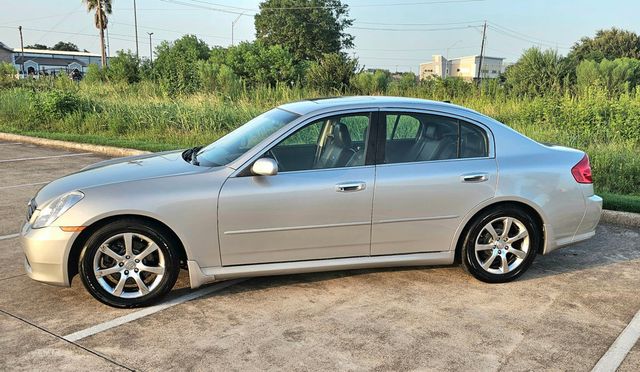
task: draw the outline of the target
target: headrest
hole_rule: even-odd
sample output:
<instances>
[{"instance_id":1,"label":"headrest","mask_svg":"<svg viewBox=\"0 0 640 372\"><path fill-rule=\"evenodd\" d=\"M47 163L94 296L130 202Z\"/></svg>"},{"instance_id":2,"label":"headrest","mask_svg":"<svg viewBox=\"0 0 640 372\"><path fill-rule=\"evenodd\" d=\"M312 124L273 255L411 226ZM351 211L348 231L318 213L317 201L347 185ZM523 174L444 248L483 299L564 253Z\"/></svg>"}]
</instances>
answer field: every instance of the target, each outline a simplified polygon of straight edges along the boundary
<instances>
[{"instance_id":1,"label":"headrest","mask_svg":"<svg viewBox=\"0 0 640 372\"><path fill-rule=\"evenodd\" d=\"M431 140L435 140L439 138L439 129L437 125L433 123L427 123L426 129L424 133L424 137L427 139Z\"/></svg>"},{"instance_id":2,"label":"headrest","mask_svg":"<svg viewBox=\"0 0 640 372\"><path fill-rule=\"evenodd\" d=\"M332 131L333 143L340 145L344 147L350 147L352 143L351 142L351 138L347 126L343 123L339 122L333 125Z\"/></svg>"}]
</instances>

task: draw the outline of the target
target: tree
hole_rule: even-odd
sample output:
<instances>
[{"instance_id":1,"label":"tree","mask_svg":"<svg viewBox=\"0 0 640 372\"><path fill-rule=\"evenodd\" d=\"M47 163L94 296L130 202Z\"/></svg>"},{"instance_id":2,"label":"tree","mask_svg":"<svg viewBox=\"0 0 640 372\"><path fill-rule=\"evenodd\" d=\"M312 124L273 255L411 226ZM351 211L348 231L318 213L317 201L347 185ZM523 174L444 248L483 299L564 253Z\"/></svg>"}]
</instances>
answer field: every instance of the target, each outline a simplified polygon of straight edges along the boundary
<instances>
[{"instance_id":1,"label":"tree","mask_svg":"<svg viewBox=\"0 0 640 372\"><path fill-rule=\"evenodd\" d=\"M17 77L17 72L13 65L2 61L1 63L0 61L0 83L6 83L10 81L15 80Z\"/></svg>"},{"instance_id":2,"label":"tree","mask_svg":"<svg viewBox=\"0 0 640 372\"><path fill-rule=\"evenodd\" d=\"M175 95L181 93L191 93L195 91L199 88L198 66L198 61L203 61L209 58L210 50L207 44L193 35L186 35L181 38L171 43L164 41L159 44L155 51L157 57L154 61L154 70L167 92L171 95Z\"/></svg>"},{"instance_id":3,"label":"tree","mask_svg":"<svg viewBox=\"0 0 640 372\"><path fill-rule=\"evenodd\" d=\"M214 48L211 52L210 61L215 64L229 66L236 76L237 75L250 85L261 85L261 84L273 86L280 82L283 82L291 84L299 81L302 74L302 67L300 63L296 63L295 58L291 53L279 45L266 46L263 42L257 40L253 42L243 42L238 45L230 47L226 49L220 48Z\"/></svg>"},{"instance_id":4,"label":"tree","mask_svg":"<svg viewBox=\"0 0 640 372\"><path fill-rule=\"evenodd\" d=\"M116 56L110 59L110 65L106 74L107 78L111 81L117 82L134 83L140 80L140 60L135 54L130 51L125 52L123 51L118 51Z\"/></svg>"},{"instance_id":5,"label":"tree","mask_svg":"<svg viewBox=\"0 0 640 372\"><path fill-rule=\"evenodd\" d=\"M377 70L373 72L363 71L353 76L350 81L350 84L354 90L361 94L369 94L384 93L386 90L390 80L390 76L389 72L381 70Z\"/></svg>"},{"instance_id":6,"label":"tree","mask_svg":"<svg viewBox=\"0 0 640 372\"><path fill-rule=\"evenodd\" d=\"M99 30L100 37L101 55L101 60L102 66L104 69L107 65L107 62L105 44L104 31L107 27L108 20L107 15L110 15L112 12L112 0L82 0L86 5L88 12L95 11L94 21L95 25Z\"/></svg>"},{"instance_id":7,"label":"tree","mask_svg":"<svg viewBox=\"0 0 640 372\"><path fill-rule=\"evenodd\" d=\"M52 50L65 51L79 51L79 49L76 44L69 42L60 41L54 45L51 49Z\"/></svg>"},{"instance_id":8,"label":"tree","mask_svg":"<svg viewBox=\"0 0 640 372\"><path fill-rule=\"evenodd\" d=\"M535 47L526 50L517 62L508 68L505 74L506 78L506 85L513 94L523 96L540 96L548 94L561 93L563 89L570 70L566 61L555 51L550 49L543 51Z\"/></svg>"},{"instance_id":9,"label":"tree","mask_svg":"<svg viewBox=\"0 0 640 372\"><path fill-rule=\"evenodd\" d=\"M325 54L318 62L312 62L307 70L305 78L307 85L325 92L342 92L347 88L352 77L358 65L358 60L349 58L342 53Z\"/></svg>"},{"instance_id":10,"label":"tree","mask_svg":"<svg viewBox=\"0 0 640 372\"><path fill-rule=\"evenodd\" d=\"M635 88L640 82L640 60L628 58L622 58L613 60L605 59L599 62L588 60L582 61L578 66L576 72L578 90L584 93L589 87L596 86L604 88L611 97L619 96L621 93L628 92Z\"/></svg>"},{"instance_id":11,"label":"tree","mask_svg":"<svg viewBox=\"0 0 640 372\"><path fill-rule=\"evenodd\" d=\"M49 49L46 45L35 43L37 44L29 45L25 46L25 49L32 49L45 50Z\"/></svg>"},{"instance_id":12,"label":"tree","mask_svg":"<svg viewBox=\"0 0 640 372\"><path fill-rule=\"evenodd\" d=\"M256 37L267 45L280 45L294 54L297 60L320 60L325 53L338 53L344 48L352 48L354 36L345 32L346 28L352 25L353 20L348 18L348 6L342 4L340 0L266 0L260 4L260 11L255 17Z\"/></svg>"},{"instance_id":13,"label":"tree","mask_svg":"<svg viewBox=\"0 0 640 372\"><path fill-rule=\"evenodd\" d=\"M578 63L584 60L594 60L598 62L604 59L612 60L618 58L640 58L640 36L634 32L618 29L614 27L608 30L598 30L594 38L584 37L578 42L574 44L568 57Z\"/></svg>"}]
</instances>

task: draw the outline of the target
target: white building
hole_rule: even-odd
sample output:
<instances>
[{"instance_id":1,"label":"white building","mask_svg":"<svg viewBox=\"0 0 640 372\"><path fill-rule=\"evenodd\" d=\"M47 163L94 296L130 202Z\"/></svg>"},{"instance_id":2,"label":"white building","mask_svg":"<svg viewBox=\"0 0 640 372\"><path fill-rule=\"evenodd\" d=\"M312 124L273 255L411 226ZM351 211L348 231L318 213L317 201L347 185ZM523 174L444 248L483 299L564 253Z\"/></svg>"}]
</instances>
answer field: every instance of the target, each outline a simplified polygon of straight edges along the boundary
<instances>
[{"instance_id":1,"label":"white building","mask_svg":"<svg viewBox=\"0 0 640 372\"><path fill-rule=\"evenodd\" d=\"M0 42L0 62L5 62L13 64L17 71L21 72L22 76L27 75L34 76L45 75L70 74L76 70L83 75L86 71L89 64L96 64L101 67L101 58L100 54L81 52L28 49L21 50L20 48L11 48Z\"/></svg>"},{"instance_id":2,"label":"white building","mask_svg":"<svg viewBox=\"0 0 640 372\"><path fill-rule=\"evenodd\" d=\"M480 56L476 55L451 59L449 60L440 55L434 55L432 61L420 64L420 71L419 76L421 80L436 76L441 78L450 77L459 77L469 81L477 78L480 61ZM481 78L497 78L504 71L503 62L504 58L484 56L482 59L482 68Z\"/></svg>"}]
</instances>

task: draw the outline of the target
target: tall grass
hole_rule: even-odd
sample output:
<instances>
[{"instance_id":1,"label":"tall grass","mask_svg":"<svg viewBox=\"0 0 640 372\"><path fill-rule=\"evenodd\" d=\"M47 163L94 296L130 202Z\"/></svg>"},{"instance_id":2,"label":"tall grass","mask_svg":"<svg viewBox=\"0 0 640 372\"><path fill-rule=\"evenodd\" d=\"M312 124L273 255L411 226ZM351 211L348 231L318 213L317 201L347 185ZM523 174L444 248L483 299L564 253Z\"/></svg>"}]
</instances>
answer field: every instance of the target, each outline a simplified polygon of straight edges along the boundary
<instances>
[{"instance_id":1,"label":"tall grass","mask_svg":"<svg viewBox=\"0 0 640 372\"><path fill-rule=\"evenodd\" d=\"M46 82L27 82L0 90L0 131L29 134L155 150L178 148L211 142L260 113L281 103L326 95L319 91L287 86L244 88L231 95L220 93L201 93L175 98L167 97L156 83L146 82L130 85L87 83L76 84L62 79ZM507 97L499 91L478 90L470 93L452 95L445 89L428 89L420 85L401 89L391 89L388 94L443 100L447 99L495 118L534 139L540 141L580 148L588 153L592 161L596 185L599 191L640 195L640 94L627 94L615 99L609 99L604 91L589 91L579 97L569 96L524 99Z\"/></svg>"}]
</instances>

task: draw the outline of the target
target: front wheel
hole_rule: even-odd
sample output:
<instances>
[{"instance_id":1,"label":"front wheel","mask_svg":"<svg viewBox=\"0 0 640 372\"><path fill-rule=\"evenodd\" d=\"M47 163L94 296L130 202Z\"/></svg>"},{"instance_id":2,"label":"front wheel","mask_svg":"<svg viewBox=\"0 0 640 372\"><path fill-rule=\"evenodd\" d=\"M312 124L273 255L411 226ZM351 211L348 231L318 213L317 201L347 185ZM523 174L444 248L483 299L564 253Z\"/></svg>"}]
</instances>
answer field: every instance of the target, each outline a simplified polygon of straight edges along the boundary
<instances>
[{"instance_id":1,"label":"front wheel","mask_svg":"<svg viewBox=\"0 0 640 372\"><path fill-rule=\"evenodd\" d=\"M177 279L179 272L179 259L176 253L175 244L163 230L140 221L127 219L111 223L96 230L87 241L80 260L79 273L85 288L98 300L108 305L121 308L128 308L148 305L158 300L171 290Z\"/></svg>"},{"instance_id":2,"label":"front wheel","mask_svg":"<svg viewBox=\"0 0 640 372\"><path fill-rule=\"evenodd\" d=\"M512 281L524 273L532 263L542 243L541 230L536 220L526 212L514 206L501 206L485 212L475 218L467 231L462 249L462 262L465 269L479 280L491 283L502 283Z\"/></svg>"}]
</instances>

